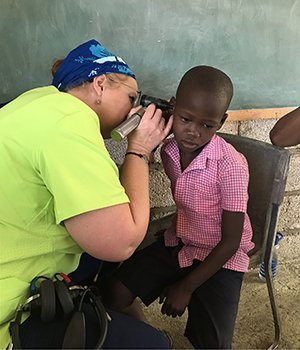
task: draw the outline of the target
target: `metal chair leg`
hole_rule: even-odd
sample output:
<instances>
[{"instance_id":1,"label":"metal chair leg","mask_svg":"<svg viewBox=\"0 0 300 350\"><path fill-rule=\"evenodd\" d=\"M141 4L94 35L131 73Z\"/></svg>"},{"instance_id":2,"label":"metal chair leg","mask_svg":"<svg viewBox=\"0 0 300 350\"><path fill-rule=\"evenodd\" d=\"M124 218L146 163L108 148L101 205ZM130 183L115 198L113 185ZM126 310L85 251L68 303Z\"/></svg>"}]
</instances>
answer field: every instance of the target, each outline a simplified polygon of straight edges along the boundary
<instances>
[{"instance_id":1,"label":"metal chair leg","mask_svg":"<svg viewBox=\"0 0 300 350\"><path fill-rule=\"evenodd\" d=\"M279 311L277 305L274 286L273 281L271 268L272 262L272 254L274 247L278 214L279 206L273 203L270 222L268 235L266 243L264 258L264 263L265 269L265 273L267 286L272 312L275 332L273 344L267 349L275 349L278 347L279 343L281 330L280 326Z\"/></svg>"},{"instance_id":2,"label":"metal chair leg","mask_svg":"<svg viewBox=\"0 0 300 350\"><path fill-rule=\"evenodd\" d=\"M266 279L269 297L273 315L275 334L273 344L267 349L275 349L278 347L280 338L280 324L279 313L276 301L275 292L274 288L273 281L268 272L266 272Z\"/></svg>"}]
</instances>

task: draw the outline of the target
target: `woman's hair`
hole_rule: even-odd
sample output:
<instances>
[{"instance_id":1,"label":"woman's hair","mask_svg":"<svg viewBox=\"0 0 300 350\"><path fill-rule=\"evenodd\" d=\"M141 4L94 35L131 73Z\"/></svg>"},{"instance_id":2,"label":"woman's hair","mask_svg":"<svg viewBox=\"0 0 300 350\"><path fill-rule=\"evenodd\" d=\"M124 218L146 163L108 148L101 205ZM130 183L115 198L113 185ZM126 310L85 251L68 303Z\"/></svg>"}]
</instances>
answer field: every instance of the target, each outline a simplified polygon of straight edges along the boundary
<instances>
[{"instance_id":1,"label":"woman's hair","mask_svg":"<svg viewBox=\"0 0 300 350\"><path fill-rule=\"evenodd\" d=\"M57 59L54 63L51 69L52 77L53 75L53 78L56 73L60 65L63 61L63 59Z\"/></svg>"}]
</instances>

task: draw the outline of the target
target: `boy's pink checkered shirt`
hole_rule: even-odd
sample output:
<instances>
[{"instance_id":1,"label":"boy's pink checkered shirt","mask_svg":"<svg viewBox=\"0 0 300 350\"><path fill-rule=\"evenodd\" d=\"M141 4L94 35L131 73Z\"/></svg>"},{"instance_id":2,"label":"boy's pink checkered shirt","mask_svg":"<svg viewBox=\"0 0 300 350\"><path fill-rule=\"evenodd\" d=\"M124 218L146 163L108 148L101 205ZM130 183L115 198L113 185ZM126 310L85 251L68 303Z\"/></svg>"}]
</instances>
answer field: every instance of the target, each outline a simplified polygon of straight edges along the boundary
<instances>
[{"instance_id":1,"label":"boy's pink checkered shirt","mask_svg":"<svg viewBox=\"0 0 300 350\"><path fill-rule=\"evenodd\" d=\"M248 253L255 245L251 242L252 234L251 224L247 214L248 188L249 175L247 162L244 156L238 152L222 138L215 135L202 151L182 173L180 163L179 149L174 139L168 139L161 149L161 155L165 171L171 182L171 189L177 209L173 224L165 233L165 246L174 246L178 244L180 238L184 244L178 255L180 267L186 267L192 265L194 259L203 261L221 239L221 224L222 210L245 213L244 227L240 246L236 253L224 264L224 268L243 272L247 271L249 263Z\"/></svg>"}]
</instances>

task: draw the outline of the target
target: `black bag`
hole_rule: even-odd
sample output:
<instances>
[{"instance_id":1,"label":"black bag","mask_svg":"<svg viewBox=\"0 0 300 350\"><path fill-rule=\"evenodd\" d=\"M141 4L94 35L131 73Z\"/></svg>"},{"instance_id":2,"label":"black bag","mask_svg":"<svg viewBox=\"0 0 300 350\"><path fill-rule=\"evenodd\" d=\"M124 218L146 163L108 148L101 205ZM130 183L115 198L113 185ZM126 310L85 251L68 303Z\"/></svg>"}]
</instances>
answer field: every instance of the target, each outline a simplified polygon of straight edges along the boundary
<instances>
[{"instance_id":1,"label":"black bag","mask_svg":"<svg viewBox=\"0 0 300 350\"><path fill-rule=\"evenodd\" d=\"M40 316L41 322L48 322L52 321L57 317L64 317L68 315L70 318L64 337L62 347L64 349L85 349L85 343L86 334L85 323L85 316L82 310L82 304L88 302L93 306L99 322L99 326L100 330L98 339L95 345L96 350L102 348L104 342L107 334L108 322L108 316L102 302L99 294L95 286L91 287L76 285L68 285L65 281L57 280L54 281L43 276L44 280L40 284L39 288L32 288L33 284L31 282L31 295L24 304L18 307L16 314L15 320L10 324L11 342L10 348L15 349L22 349L19 333L19 328L21 321L23 312L28 311L31 313L36 313ZM34 281L42 277L38 277Z\"/></svg>"}]
</instances>

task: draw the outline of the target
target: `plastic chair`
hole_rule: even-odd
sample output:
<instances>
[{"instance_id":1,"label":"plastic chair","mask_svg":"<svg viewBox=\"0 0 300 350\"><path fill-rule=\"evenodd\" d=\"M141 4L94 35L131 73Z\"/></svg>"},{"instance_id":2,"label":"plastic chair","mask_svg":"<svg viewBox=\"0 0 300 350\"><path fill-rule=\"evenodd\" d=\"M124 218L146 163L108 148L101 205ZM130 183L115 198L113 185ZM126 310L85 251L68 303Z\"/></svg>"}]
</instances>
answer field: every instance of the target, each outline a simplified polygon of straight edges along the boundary
<instances>
[{"instance_id":1,"label":"plastic chair","mask_svg":"<svg viewBox=\"0 0 300 350\"><path fill-rule=\"evenodd\" d=\"M253 240L255 247L251 252L251 265L256 265L263 260L265 268L266 281L273 317L275 333L273 342L269 349L277 349L279 342L281 329L278 309L275 294L271 271L272 254L274 245L279 209L283 199L284 195L289 164L290 154L288 150L274 146L270 144L250 138L229 134L220 133L218 134L231 144L246 157L249 166L250 178L248 191L249 193L248 212L253 228ZM150 235L160 230L168 227L171 223L173 215L169 215L162 218L152 221L149 226Z\"/></svg>"}]
</instances>

